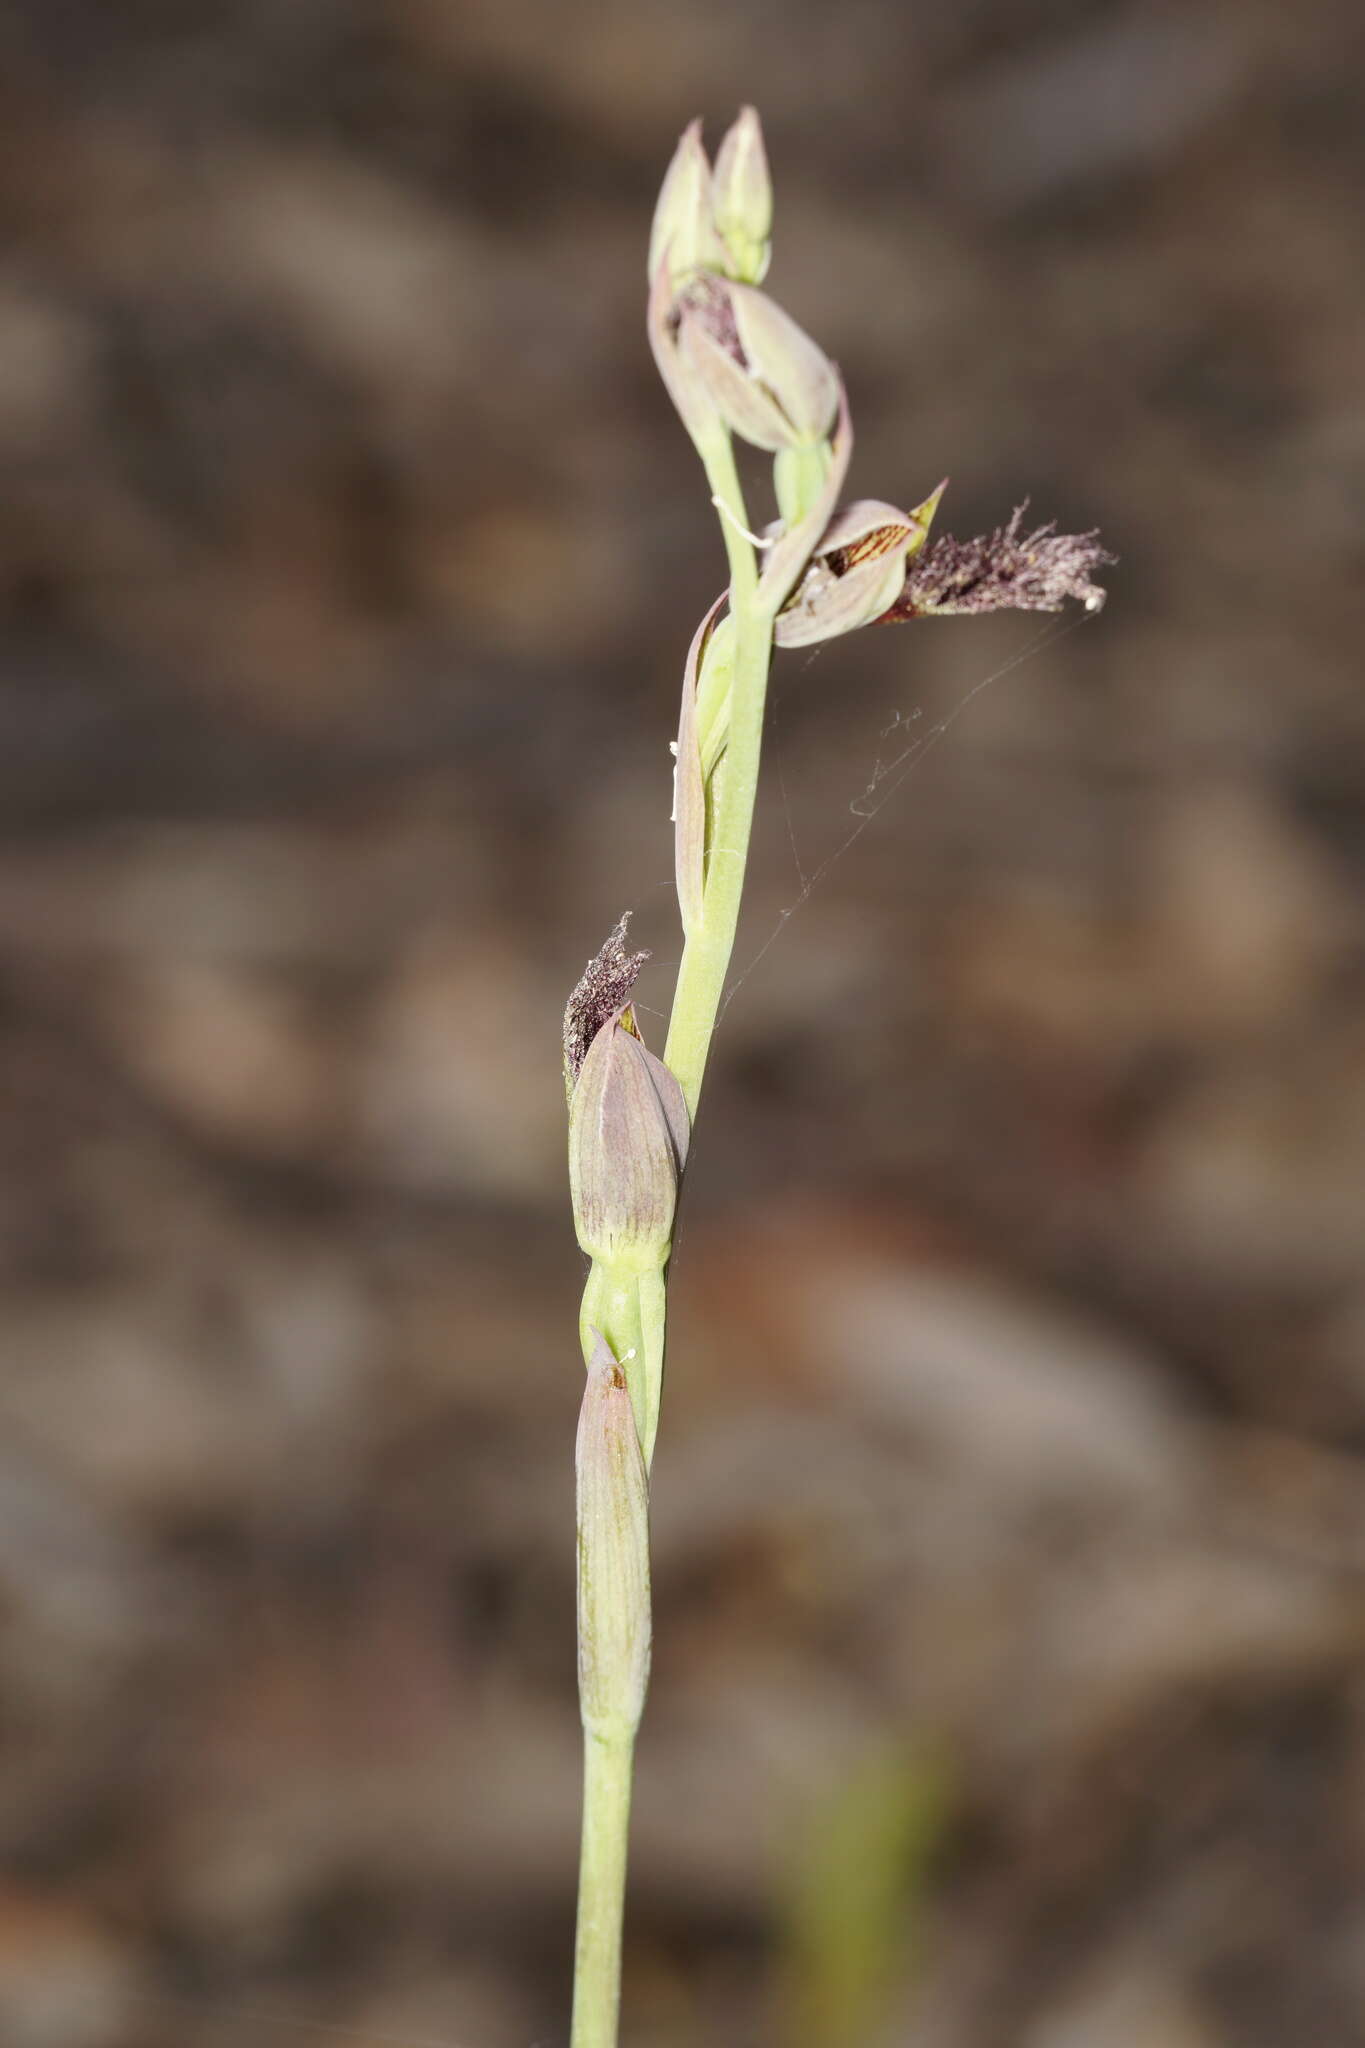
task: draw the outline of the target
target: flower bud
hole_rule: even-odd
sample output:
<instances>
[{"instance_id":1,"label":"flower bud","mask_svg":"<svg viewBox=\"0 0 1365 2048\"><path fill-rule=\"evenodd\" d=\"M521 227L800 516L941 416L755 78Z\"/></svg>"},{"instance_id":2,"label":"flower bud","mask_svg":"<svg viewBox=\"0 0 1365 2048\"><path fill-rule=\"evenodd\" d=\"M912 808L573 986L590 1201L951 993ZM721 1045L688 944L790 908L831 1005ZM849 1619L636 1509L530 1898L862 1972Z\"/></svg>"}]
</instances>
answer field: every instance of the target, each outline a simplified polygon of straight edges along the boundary
<instances>
[{"instance_id":1,"label":"flower bud","mask_svg":"<svg viewBox=\"0 0 1365 2048\"><path fill-rule=\"evenodd\" d=\"M586 1254L607 1264L642 1272L661 1266L668 1257L679 1182L688 1147L689 1123L681 1087L671 1072L621 1019L630 1012L617 1010L598 1029L582 1064L569 1104L569 1175L578 1242Z\"/></svg>"},{"instance_id":2,"label":"flower bud","mask_svg":"<svg viewBox=\"0 0 1365 2048\"><path fill-rule=\"evenodd\" d=\"M698 401L720 417L726 426L751 444L774 453L800 440L772 393L753 377L733 335L733 322L730 338L723 338L707 318L690 305L683 310L678 332L678 364L685 387L693 396L694 407Z\"/></svg>"},{"instance_id":3,"label":"flower bud","mask_svg":"<svg viewBox=\"0 0 1365 2048\"><path fill-rule=\"evenodd\" d=\"M624 1372L599 1332L594 1330L595 1346L589 1365L576 1442L578 1641L579 1689L584 1729L600 1739L627 1739L638 1726L648 1684L651 1634L647 1475Z\"/></svg>"},{"instance_id":4,"label":"flower bud","mask_svg":"<svg viewBox=\"0 0 1365 2048\"><path fill-rule=\"evenodd\" d=\"M753 284L760 283L768 268L773 208L772 187L759 118L753 106L746 106L723 139L713 173L711 185L713 220L731 258L728 268L740 280Z\"/></svg>"},{"instance_id":5,"label":"flower bud","mask_svg":"<svg viewBox=\"0 0 1365 2048\"><path fill-rule=\"evenodd\" d=\"M877 620L896 602L904 583L909 556L922 545L928 527L918 513L908 513L881 501L865 500L852 503L836 514L820 540L787 608L778 614L774 628L774 641L781 646L800 646L835 637Z\"/></svg>"},{"instance_id":6,"label":"flower bud","mask_svg":"<svg viewBox=\"0 0 1365 2048\"><path fill-rule=\"evenodd\" d=\"M763 293L742 283L728 288L739 338L751 375L770 389L801 441L816 442L826 437L833 427L839 404L839 381L834 367L821 349L777 303Z\"/></svg>"},{"instance_id":7,"label":"flower bud","mask_svg":"<svg viewBox=\"0 0 1365 2048\"><path fill-rule=\"evenodd\" d=\"M829 433L838 410L840 390L836 371L820 349L776 303L751 287L710 278L695 281L679 300L679 353L688 377L706 396L734 433L771 453L819 441Z\"/></svg>"},{"instance_id":8,"label":"flower bud","mask_svg":"<svg viewBox=\"0 0 1365 2048\"><path fill-rule=\"evenodd\" d=\"M701 139L701 121L695 119L683 133L661 187L652 224L647 273L651 285L666 258L670 281L675 284L696 270L724 270L728 265L728 252L715 227L712 214L711 170Z\"/></svg>"}]
</instances>

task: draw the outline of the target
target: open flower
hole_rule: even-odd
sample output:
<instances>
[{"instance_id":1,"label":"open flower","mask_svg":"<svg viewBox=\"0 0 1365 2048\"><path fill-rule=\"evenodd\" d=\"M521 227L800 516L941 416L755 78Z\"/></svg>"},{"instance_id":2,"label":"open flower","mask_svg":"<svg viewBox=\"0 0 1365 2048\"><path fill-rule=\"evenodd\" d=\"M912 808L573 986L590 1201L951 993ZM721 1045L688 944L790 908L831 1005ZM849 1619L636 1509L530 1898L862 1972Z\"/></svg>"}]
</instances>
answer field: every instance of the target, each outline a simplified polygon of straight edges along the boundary
<instances>
[{"instance_id":1,"label":"open flower","mask_svg":"<svg viewBox=\"0 0 1365 2048\"><path fill-rule=\"evenodd\" d=\"M775 620L775 644L787 647L807 645L846 633L881 618L898 598L906 578L908 561L923 545L944 486L940 485L930 498L910 512L880 500L859 500L841 509L827 525L788 604Z\"/></svg>"},{"instance_id":2,"label":"open flower","mask_svg":"<svg viewBox=\"0 0 1365 2048\"><path fill-rule=\"evenodd\" d=\"M1028 533L1020 530L1026 506L1017 507L1007 526L967 542L943 535L926 547L929 528L946 484L910 513L876 500L862 500L839 511L823 533L793 594L775 621L774 643L786 647L809 645L873 623L894 623L928 616L981 613L1006 609L1055 612L1074 599L1093 612L1103 605L1106 592L1092 579L1099 568L1114 561L1094 534L1059 535L1051 522Z\"/></svg>"}]
</instances>

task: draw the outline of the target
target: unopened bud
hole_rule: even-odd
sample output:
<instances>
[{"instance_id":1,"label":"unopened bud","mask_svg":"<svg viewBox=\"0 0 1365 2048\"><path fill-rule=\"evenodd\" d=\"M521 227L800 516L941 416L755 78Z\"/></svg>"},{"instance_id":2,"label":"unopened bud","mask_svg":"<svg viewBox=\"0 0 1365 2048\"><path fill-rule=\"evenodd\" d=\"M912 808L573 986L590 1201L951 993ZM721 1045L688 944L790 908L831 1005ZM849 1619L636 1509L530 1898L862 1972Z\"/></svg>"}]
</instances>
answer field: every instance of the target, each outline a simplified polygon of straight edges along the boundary
<instances>
[{"instance_id":1,"label":"unopened bud","mask_svg":"<svg viewBox=\"0 0 1365 2048\"><path fill-rule=\"evenodd\" d=\"M928 527L921 517L881 501L862 500L843 508L833 519L820 540L787 608L777 615L774 628L775 643L787 647L811 644L849 632L880 618L896 601L904 584L909 556L922 544Z\"/></svg>"},{"instance_id":2,"label":"unopened bud","mask_svg":"<svg viewBox=\"0 0 1365 2048\"><path fill-rule=\"evenodd\" d=\"M752 375L741 350L727 298L713 289L704 298L696 291L683 304L678 332L678 367L682 383L692 399L719 415L725 425L751 444L775 453L800 439L772 393Z\"/></svg>"},{"instance_id":3,"label":"unopened bud","mask_svg":"<svg viewBox=\"0 0 1365 2048\"><path fill-rule=\"evenodd\" d=\"M578 1639L579 1689L584 1729L603 1740L630 1738L639 1723L648 1683L651 1637L647 1475L624 1372L599 1332L594 1331L595 1347L588 1368L576 1442Z\"/></svg>"},{"instance_id":4,"label":"unopened bud","mask_svg":"<svg viewBox=\"0 0 1365 2048\"><path fill-rule=\"evenodd\" d=\"M801 440L813 443L826 437L833 426L839 402L838 374L822 350L774 300L752 287L736 284L729 289L739 339L751 374L770 389Z\"/></svg>"},{"instance_id":5,"label":"unopened bud","mask_svg":"<svg viewBox=\"0 0 1365 2048\"><path fill-rule=\"evenodd\" d=\"M652 285L661 263L666 257L670 280L675 284L697 270L725 270L729 255L715 227L712 214L711 169L701 139L701 121L694 120L683 133L661 187L651 230L647 274Z\"/></svg>"},{"instance_id":6,"label":"unopened bud","mask_svg":"<svg viewBox=\"0 0 1365 2048\"><path fill-rule=\"evenodd\" d=\"M761 282L769 263L773 205L772 186L759 117L753 107L746 106L725 136L719 150L712 179L712 205L715 224L729 254L731 275L752 285Z\"/></svg>"},{"instance_id":7,"label":"unopened bud","mask_svg":"<svg viewBox=\"0 0 1365 2048\"><path fill-rule=\"evenodd\" d=\"M698 281L680 301L679 350L687 370L731 429L749 442L772 452L818 442L831 431L839 406L839 382L833 365L806 333L773 300L751 287L711 278Z\"/></svg>"},{"instance_id":8,"label":"unopened bud","mask_svg":"<svg viewBox=\"0 0 1365 2048\"><path fill-rule=\"evenodd\" d=\"M617 1011L601 1026L587 1051L569 1102L569 1174L579 1246L594 1259L642 1272L661 1266L668 1257L680 1177L688 1146L689 1122L681 1087L667 1066L647 1049Z\"/></svg>"}]
</instances>

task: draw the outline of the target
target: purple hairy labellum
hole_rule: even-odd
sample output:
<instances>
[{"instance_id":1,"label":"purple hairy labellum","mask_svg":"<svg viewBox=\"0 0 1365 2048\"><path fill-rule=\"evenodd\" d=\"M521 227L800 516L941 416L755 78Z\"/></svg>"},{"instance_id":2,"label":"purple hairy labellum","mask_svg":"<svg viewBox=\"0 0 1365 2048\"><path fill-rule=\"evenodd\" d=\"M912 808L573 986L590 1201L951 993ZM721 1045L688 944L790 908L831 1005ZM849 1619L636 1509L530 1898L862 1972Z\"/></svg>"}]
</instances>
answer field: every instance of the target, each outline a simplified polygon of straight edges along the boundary
<instances>
[{"instance_id":1,"label":"purple hairy labellum","mask_svg":"<svg viewBox=\"0 0 1365 2048\"><path fill-rule=\"evenodd\" d=\"M630 912L623 914L596 955L591 959L569 997L564 1016L563 1038L566 1087L571 1094L589 1047L608 1016L625 1010L638 974L650 957L648 950L627 952L626 935Z\"/></svg>"},{"instance_id":2,"label":"purple hairy labellum","mask_svg":"<svg viewBox=\"0 0 1365 2048\"><path fill-rule=\"evenodd\" d=\"M1090 613L1102 608L1106 592L1093 580L1096 570L1117 560L1100 543L1095 530L1079 535L1058 534L1052 521L1026 534L1020 530L1027 504L1016 508L1007 526L967 542L946 535L939 538L912 565L899 596L883 615L880 624L928 616L977 614L1001 610L1057 612L1070 600L1081 602Z\"/></svg>"}]
</instances>

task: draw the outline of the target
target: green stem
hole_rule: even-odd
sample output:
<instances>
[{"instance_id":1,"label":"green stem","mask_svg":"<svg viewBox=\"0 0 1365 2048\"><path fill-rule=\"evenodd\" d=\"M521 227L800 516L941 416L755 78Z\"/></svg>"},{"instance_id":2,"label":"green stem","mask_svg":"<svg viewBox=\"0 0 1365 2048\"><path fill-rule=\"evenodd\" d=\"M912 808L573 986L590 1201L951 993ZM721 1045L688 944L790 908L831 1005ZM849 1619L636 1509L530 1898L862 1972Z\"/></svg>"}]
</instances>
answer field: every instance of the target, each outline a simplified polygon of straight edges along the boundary
<instances>
[{"instance_id":1,"label":"green stem","mask_svg":"<svg viewBox=\"0 0 1365 2048\"><path fill-rule=\"evenodd\" d=\"M660 1410L666 1335L667 1300L665 1270L656 1268L639 1276L637 1297L644 1373L646 1425L641 1433L642 1449L647 1472L651 1465Z\"/></svg>"},{"instance_id":2,"label":"green stem","mask_svg":"<svg viewBox=\"0 0 1365 2048\"><path fill-rule=\"evenodd\" d=\"M757 586L758 572L751 544L747 537L748 522L730 433L718 424L713 431L696 442L717 507L730 571L730 601L732 612L747 604Z\"/></svg>"},{"instance_id":3,"label":"green stem","mask_svg":"<svg viewBox=\"0 0 1365 2048\"><path fill-rule=\"evenodd\" d=\"M617 2048L621 1949L634 1738L604 1738L584 1733L584 1792L571 2048Z\"/></svg>"},{"instance_id":4,"label":"green stem","mask_svg":"<svg viewBox=\"0 0 1365 2048\"><path fill-rule=\"evenodd\" d=\"M772 617L757 603L757 569L751 545L744 537L747 515L728 434L698 445L713 492L723 511L721 523L731 569L730 608L735 634L728 741L723 766L717 777L717 799L700 923L686 941L679 971L664 1058L682 1087L690 1116L695 1117L711 1042L737 928L759 772L766 691L772 644Z\"/></svg>"},{"instance_id":5,"label":"green stem","mask_svg":"<svg viewBox=\"0 0 1365 2048\"><path fill-rule=\"evenodd\" d=\"M720 429L697 443L713 493L722 511L721 525L730 568L729 605L735 639L728 739L711 781L715 806L700 920L685 942L664 1058L681 1084L691 1118L695 1113L736 932L759 772L766 688L772 645L772 617L758 602L758 571L730 436ZM584 1798L571 2048L616 2048L627 1840L634 1738L604 1737L585 1731ZM665 1274L630 1276L593 1265L582 1306L586 1355L588 1322L600 1327L626 1371L646 1466L652 1455L659 1408L666 1323Z\"/></svg>"}]
</instances>

